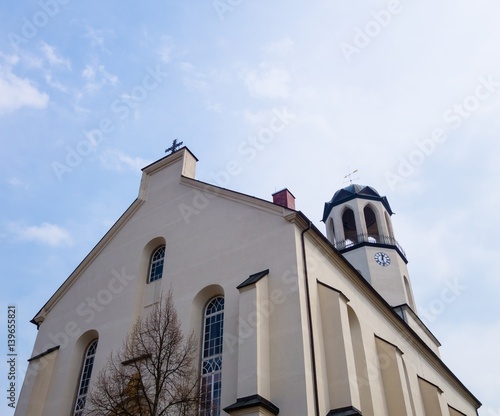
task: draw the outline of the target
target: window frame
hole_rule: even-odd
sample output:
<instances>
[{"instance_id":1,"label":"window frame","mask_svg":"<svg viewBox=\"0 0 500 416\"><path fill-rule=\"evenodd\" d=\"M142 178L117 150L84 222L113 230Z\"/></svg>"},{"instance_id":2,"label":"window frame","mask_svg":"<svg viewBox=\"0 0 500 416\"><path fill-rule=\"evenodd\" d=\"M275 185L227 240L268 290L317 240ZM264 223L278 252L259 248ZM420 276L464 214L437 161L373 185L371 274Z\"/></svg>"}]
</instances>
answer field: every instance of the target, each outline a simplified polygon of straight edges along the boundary
<instances>
[{"instance_id":1,"label":"window frame","mask_svg":"<svg viewBox=\"0 0 500 416\"><path fill-rule=\"evenodd\" d=\"M216 296L209 301L204 309L203 320L203 338L201 348L200 391L201 393L200 416L219 416L221 411L221 388L222 366L224 323L224 308L225 300L223 296ZM211 311L214 306L215 310Z\"/></svg>"},{"instance_id":2,"label":"window frame","mask_svg":"<svg viewBox=\"0 0 500 416\"><path fill-rule=\"evenodd\" d=\"M150 260L147 283L152 283L159 280L163 278L164 265L166 253L166 245L161 245L154 250L151 255ZM159 259L155 259L156 255L162 250L162 255ZM161 272L157 272L159 267L161 267ZM160 266L157 264L161 262Z\"/></svg>"},{"instance_id":3,"label":"window frame","mask_svg":"<svg viewBox=\"0 0 500 416\"><path fill-rule=\"evenodd\" d=\"M85 351L81 370L79 380L78 387L76 391L76 396L73 413L73 416L82 416L84 412L86 400L88 393L93 370L98 343L98 339L96 338L90 342L88 346Z\"/></svg>"}]
</instances>

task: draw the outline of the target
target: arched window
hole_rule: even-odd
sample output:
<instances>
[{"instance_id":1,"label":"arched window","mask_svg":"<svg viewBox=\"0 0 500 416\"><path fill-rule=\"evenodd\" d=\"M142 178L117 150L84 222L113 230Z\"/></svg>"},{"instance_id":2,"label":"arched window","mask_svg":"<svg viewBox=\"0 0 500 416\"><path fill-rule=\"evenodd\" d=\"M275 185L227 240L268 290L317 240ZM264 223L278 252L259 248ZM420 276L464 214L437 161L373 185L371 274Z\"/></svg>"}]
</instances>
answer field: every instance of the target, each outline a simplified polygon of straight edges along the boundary
<instances>
[{"instance_id":1,"label":"arched window","mask_svg":"<svg viewBox=\"0 0 500 416\"><path fill-rule=\"evenodd\" d=\"M330 221L330 228L332 237L331 239L333 242L335 244L337 240L337 236L336 236L334 223L333 218L330 218L329 223Z\"/></svg>"},{"instance_id":2,"label":"arched window","mask_svg":"<svg viewBox=\"0 0 500 416\"><path fill-rule=\"evenodd\" d=\"M376 215L372 208L369 206L365 206L364 211L365 220L368 237L372 239L372 241L368 240L371 242L376 242L379 238L379 232Z\"/></svg>"},{"instance_id":3,"label":"arched window","mask_svg":"<svg viewBox=\"0 0 500 416\"><path fill-rule=\"evenodd\" d=\"M416 311L416 307L413 295L411 286L407 276L403 276L403 279L406 293L409 305L412 309L415 313Z\"/></svg>"},{"instance_id":4,"label":"arched window","mask_svg":"<svg viewBox=\"0 0 500 416\"><path fill-rule=\"evenodd\" d=\"M163 272L165 253L165 246L161 246L154 251L151 258L149 275L148 279L148 283L153 282L162 278Z\"/></svg>"},{"instance_id":5,"label":"arched window","mask_svg":"<svg viewBox=\"0 0 500 416\"><path fill-rule=\"evenodd\" d=\"M354 361L356 372L356 378L358 385L360 396L360 400L361 410L363 414L374 414L371 389L370 383L370 379L362 332L359 320L354 310L347 304L349 327L352 341L352 345L354 356Z\"/></svg>"},{"instance_id":6,"label":"arched window","mask_svg":"<svg viewBox=\"0 0 500 416\"><path fill-rule=\"evenodd\" d=\"M344 239L349 240L353 243L357 243L357 233L355 219L353 210L348 208L344 212L342 216L343 227L344 231Z\"/></svg>"},{"instance_id":7,"label":"arched window","mask_svg":"<svg viewBox=\"0 0 500 416\"><path fill-rule=\"evenodd\" d=\"M77 392L75 407L73 415L76 416L82 416L83 414L85 404L90 382L98 340L96 339L90 343L86 351L83 363L83 367L81 373L80 380Z\"/></svg>"},{"instance_id":8,"label":"arched window","mask_svg":"<svg viewBox=\"0 0 500 416\"><path fill-rule=\"evenodd\" d=\"M220 416L221 386L221 378L223 339L224 305L224 297L216 297L209 302L205 310L204 319L203 349L202 353L201 374L201 397L200 416Z\"/></svg>"},{"instance_id":9,"label":"arched window","mask_svg":"<svg viewBox=\"0 0 500 416\"><path fill-rule=\"evenodd\" d=\"M387 212L385 212L385 217L389 234L390 237L393 238L394 238L394 233L392 228L392 224L389 216Z\"/></svg>"}]
</instances>

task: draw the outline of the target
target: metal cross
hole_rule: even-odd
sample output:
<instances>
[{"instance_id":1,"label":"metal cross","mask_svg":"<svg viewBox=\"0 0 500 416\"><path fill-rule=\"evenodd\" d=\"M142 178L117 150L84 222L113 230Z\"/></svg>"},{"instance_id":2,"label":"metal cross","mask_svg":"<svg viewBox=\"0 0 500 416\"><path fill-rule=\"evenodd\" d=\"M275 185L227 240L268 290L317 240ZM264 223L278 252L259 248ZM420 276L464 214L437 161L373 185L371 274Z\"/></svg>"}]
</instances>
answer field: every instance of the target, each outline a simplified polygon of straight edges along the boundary
<instances>
[{"instance_id":1,"label":"metal cross","mask_svg":"<svg viewBox=\"0 0 500 416\"><path fill-rule=\"evenodd\" d=\"M352 184L353 179L352 176L353 175L357 172L358 172L358 169L355 169L355 170L351 172L344 176L344 179L348 178L351 184ZM358 178L353 178L356 179L360 179ZM349 169L350 171L350 168Z\"/></svg>"},{"instance_id":2,"label":"metal cross","mask_svg":"<svg viewBox=\"0 0 500 416\"><path fill-rule=\"evenodd\" d=\"M177 149L179 147L184 144L182 143L184 142L177 142L177 139L174 139L172 143L172 146L166 149L165 152L166 153L170 151L170 154L174 153Z\"/></svg>"}]
</instances>

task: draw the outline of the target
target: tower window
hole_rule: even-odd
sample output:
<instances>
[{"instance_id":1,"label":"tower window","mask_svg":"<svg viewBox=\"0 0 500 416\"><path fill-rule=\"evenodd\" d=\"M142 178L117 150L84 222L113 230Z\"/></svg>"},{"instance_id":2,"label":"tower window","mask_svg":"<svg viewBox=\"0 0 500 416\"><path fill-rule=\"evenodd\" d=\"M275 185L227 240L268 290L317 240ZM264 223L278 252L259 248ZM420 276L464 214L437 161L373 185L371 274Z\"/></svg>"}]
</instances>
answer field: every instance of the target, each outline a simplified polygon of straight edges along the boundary
<instances>
[{"instance_id":1,"label":"tower window","mask_svg":"<svg viewBox=\"0 0 500 416\"><path fill-rule=\"evenodd\" d=\"M148 283L153 282L162 278L163 272L165 253L165 246L161 246L154 251L151 258L150 270L149 272Z\"/></svg>"},{"instance_id":2,"label":"tower window","mask_svg":"<svg viewBox=\"0 0 500 416\"><path fill-rule=\"evenodd\" d=\"M344 236L346 243L349 239L351 243L357 243L357 233L355 221L354 212L350 209L346 209L342 216L342 219L344 231Z\"/></svg>"},{"instance_id":3,"label":"tower window","mask_svg":"<svg viewBox=\"0 0 500 416\"><path fill-rule=\"evenodd\" d=\"M375 242L378 240L379 236L379 232L376 215L370 206L366 206L364 209L364 212L366 227L369 239L373 239L376 241L372 241L370 242Z\"/></svg>"},{"instance_id":4,"label":"tower window","mask_svg":"<svg viewBox=\"0 0 500 416\"><path fill-rule=\"evenodd\" d=\"M392 228L392 224L389 216L386 211L385 216L385 217L389 234L389 237L394 238L394 233Z\"/></svg>"},{"instance_id":5,"label":"tower window","mask_svg":"<svg viewBox=\"0 0 500 416\"><path fill-rule=\"evenodd\" d=\"M220 416L221 386L221 376L222 360L223 338L224 302L224 297L216 297L210 301L205 310L204 319L203 349L202 354L201 377L201 397L200 416Z\"/></svg>"},{"instance_id":6,"label":"tower window","mask_svg":"<svg viewBox=\"0 0 500 416\"><path fill-rule=\"evenodd\" d=\"M406 293L409 306L411 307L414 312L416 312L416 307L410 283L408 278L406 277L408 276L403 276L403 279Z\"/></svg>"},{"instance_id":7,"label":"tower window","mask_svg":"<svg viewBox=\"0 0 500 416\"><path fill-rule=\"evenodd\" d=\"M331 239L333 242L335 244L337 240L337 236L336 236L334 223L333 218L330 218L329 223L330 223L331 237L332 235Z\"/></svg>"},{"instance_id":8,"label":"tower window","mask_svg":"<svg viewBox=\"0 0 500 416\"><path fill-rule=\"evenodd\" d=\"M98 341L96 338L89 346L86 351L78 389L75 407L73 415L76 416L82 416L84 412L84 408L89 387L96 351Z\"/></svg>"}]
</instances>

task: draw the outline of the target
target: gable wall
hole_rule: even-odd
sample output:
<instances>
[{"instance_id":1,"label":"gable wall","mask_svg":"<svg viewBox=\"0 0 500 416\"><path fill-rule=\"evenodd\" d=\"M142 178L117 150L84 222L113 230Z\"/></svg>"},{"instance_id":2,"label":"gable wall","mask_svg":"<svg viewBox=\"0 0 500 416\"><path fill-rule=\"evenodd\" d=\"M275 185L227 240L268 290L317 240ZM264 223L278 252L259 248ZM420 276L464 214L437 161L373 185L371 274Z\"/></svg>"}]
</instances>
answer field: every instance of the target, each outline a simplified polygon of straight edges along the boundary
<instances>
[{"instance_id":1,"label":"gable wall","mask_svg":"<svg viewBox=\"0 0 500 416\"><path fill-rule=\"evenodd\" d=\"M475 406L467 400L457 386L446 377L435 367L429 353L423 351L415 346L413 339L405 329L394 325L388 317L380 303L371 301L362 285L355 283L354 272L329 256L313 242L307 238L307 257L311 289L311 302L319 306L315 309L314 326L319 329L316 333L318 346L327 346L330 340L322 337L323 330L336 325L336 334L345 336L345 367L350 368L349 377L344 384L349 386L344 397L352 396L350 404L362 411L363 415L391 415L391 409L400 409L393 414L401 414L401 406L406 406L405 414L420 416L425 416L422 396L419 385L419 377L437 386L440 391L439 399L443 409L449 404L471 416L476 414ZM333 372L328 380L328 375L323 375L322 403L326 414L330 410L349 405L340 402L333 392L328 392L327 385L337 381ZM356 376L356 361L355 352L359 345L354 345L353 341L362 342L365 373L363 377ZM364 407L359 397L360 388L368 386L371 396L372 409ZM339 317L335 318L321 302L332 301L338 298ZM318 347L319 367L328 368L329 352L326 347L322 350ZM356 338L353 334L353 320L359 321L361 335ZM355 315L355 319L349 319L349 314ZM394 373L401 378L395 381Z\"/></svg>"},{"instance_id":2,"label":"gable wall","mask_svg":"<svg viewBox=\"0 0 500 416\"><path fill-rule=\"evenodd\" d=\"M277 395L268 398L285 410L305 408L304 347L300 328L301 312L297 287L296 243L293 225L283 219L281 208L262 209L243 203L212 195L204 203L193 199L200 193L193 188L179 183L180 162L153 174L146 181L145 201L79 276L74 280L65 293L51 308L40 328L34 350L39 353L55 345L60 345L42 415L67 415L72 409L84 349L88 343L89 330L98 333L99 341L93 376L102 368L110 351L119 347L136 318L152 298L150 292L173 289L175 302L185 333L193 331L198 335L201 331L198 307L194 300L206 287L221 287L225 297L225 341L223 363L223 407L236 402L238 343L246 341L240 337L237 342L231 342L231 334L238 339L238 326L247 325L250 331L254 330L252 317L238 315L239 291L235 288L250 275L265 269L271 269L268 278L269 292L281 294L269 316L269 342L273 345L271 361L271 386L282 385L286 379L286 388L271 388ZM163 279L152 284L146 284L148 264L151 252L144 248L154 239L165 239L166 253ZM32 414L27 409L28 397L21 395L17 415ZM180 207L196 208L197 214L185 219ZM36 378L27 378L27 385Z\"/></svg>"}]
</instances>

